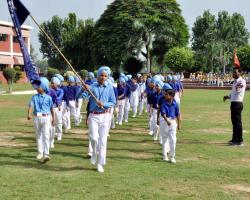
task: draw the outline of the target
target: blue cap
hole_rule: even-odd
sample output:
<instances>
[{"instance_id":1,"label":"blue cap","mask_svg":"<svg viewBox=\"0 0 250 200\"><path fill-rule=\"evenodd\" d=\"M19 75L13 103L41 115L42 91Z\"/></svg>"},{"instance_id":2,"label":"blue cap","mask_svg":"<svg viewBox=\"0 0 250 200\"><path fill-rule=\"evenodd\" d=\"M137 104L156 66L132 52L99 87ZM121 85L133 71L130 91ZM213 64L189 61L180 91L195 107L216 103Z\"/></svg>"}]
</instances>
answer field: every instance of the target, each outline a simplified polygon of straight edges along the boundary
<instances>
[{"instance_id":1,"label":"blue cap","mask_svg":"<svg viewBox=\"0 0 250 200\"><path fill-rule=\"evenodd\" d=\"M162 88L164 90L172 90L173 88L169 85L171 84L165 83Z\"/></svg>"},{"instance_id":2,"label":"blue cap","mask_svg":"<svg viewBox=\"0 0 250 200\"><path fill-rule=\"evenodd\" d=\"M98 78L103 72L106 72L108 77L111 75L111 71L109 67L105 66L103 66L99 68L97 74Z\"/></svg>"},{"instance_id":3,"label":"blue cap","mask_svg":"<svg viewBox=\"0 0 250 200\"><path fill-rule=\"evenodd\" d=\"M167 81L172 81L172 76L170 75L167 76Z\"/></svg>"},{"instance_id":4,"label":"blue cap","mask_svg":"<svg viewBox=\"0 0 250 200\"><path fill-rule=\"evenodd\" d=\"M129 74L125 76L129 79L127 80L131 80L132 76L132 75Z\"/></svg>"},{"instance_id":5,"label":"blue cap","mask_svg":"<svg viewBox=\"0 0 250 200\"><path fill-rule=\"evenodd\" d=\"M119 79L119 82L124 83L126 83L126 81L125 77L121 76Z\"/></svg>"},{"instance_id":6,"label":"blue cap","mask_svg":"<svg viewBox=\"0 0 250 200\"><path fill-rule=\"evenodd\" d=\"M68 78L68 82L76 83L75 82L75 78L73 76L69 76Z\"/></svg>"},{"instance_id":7,"label":"blue cap","mask_svg":"<svg viewBox=\"0 0 250 200\"><path fill-rule=\"evenodd\" d=\"M74 76L75 82L77 83L81 83L80 79L76 76Z\"/></svg>"},{"instance_id":8,"label":"blue cap","mask_svg":"<svg viewBox=\"0 0 250 200\"><path fill-rule=\"evenodd\" d=\"M41 88L47 93L49 90L49 83L48 79L44 78L46 77L42 77L40 78L41 84L40 82L39 88Z\"/></svg>"},{"instance_id":9,"label":"blue cap","mask_svg":"<svg viewBox=\"0 0 250 200\"><path fill-rule=\"evenodd\" d=\"M178 79L176 75L174 75L173 78L174 81L178 81Z\"/></svg>"},{"instance_id":10,"label":"blue cap","mask_svg":"<svg viewBox=\"0 0 250 200\"><path fill-rule=\"evenodd\" d=\"M54 76L58 78L61 82L64 82L64 77L60 74L55 74Z\"/></svg>"},{"instance_id":11,"label":"blue cap","mask_svg":"<svg viewBox=\"0 0 250 200\"><path fill-rule=\"evenodd\" d=\"M164 83L161 81L156 81L155 85L156 84L160 89L164 86Z\"/></svg>"},{"instance_id":12,"label":"blue cap","mask_svg":"<svg viewBox=\"0 0 250 200\"><path fill-rule=\"evenodd\" d=\"M89 79L94 79L95 77L93 72L88 72L88 75L87 75Z\"/></svg>"},{"instance_id":13,"label":"blue cap","mask_svg":"<svg viewBox=\"0 0 250 200\"><path fill-rule=\"evenodd\" d=\"M60 85L61 83L60 79L56 77L52 77L51 82L57 85Z\"/></svg>"}]
</instances>

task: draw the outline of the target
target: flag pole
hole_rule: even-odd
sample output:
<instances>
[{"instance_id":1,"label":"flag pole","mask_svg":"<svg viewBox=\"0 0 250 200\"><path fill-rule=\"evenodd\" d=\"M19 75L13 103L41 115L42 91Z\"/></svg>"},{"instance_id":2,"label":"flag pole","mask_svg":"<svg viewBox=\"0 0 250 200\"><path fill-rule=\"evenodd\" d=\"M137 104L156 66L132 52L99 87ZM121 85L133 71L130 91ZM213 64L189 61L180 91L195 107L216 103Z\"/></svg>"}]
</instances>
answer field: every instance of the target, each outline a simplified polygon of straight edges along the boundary
<instances>
[{"instance_id":1,"label":"flag pole","mask_svg":"<svg viewBox=\"0 0 250 200\"><path fill-rule=\"evenodd\" d=\"M64 60L68 65L74 73L79 79L85 88L95 100L97 103L98 101L98 100L95 96L90 90L87 86L82 79L75 70L74 68L68 60L61 51L58 47L53 40L44 30L38 23L30 13L30 16L31 18L38 27L43 34L44 34L54 47L57 50Z\"/></svg>"}]
</instances>

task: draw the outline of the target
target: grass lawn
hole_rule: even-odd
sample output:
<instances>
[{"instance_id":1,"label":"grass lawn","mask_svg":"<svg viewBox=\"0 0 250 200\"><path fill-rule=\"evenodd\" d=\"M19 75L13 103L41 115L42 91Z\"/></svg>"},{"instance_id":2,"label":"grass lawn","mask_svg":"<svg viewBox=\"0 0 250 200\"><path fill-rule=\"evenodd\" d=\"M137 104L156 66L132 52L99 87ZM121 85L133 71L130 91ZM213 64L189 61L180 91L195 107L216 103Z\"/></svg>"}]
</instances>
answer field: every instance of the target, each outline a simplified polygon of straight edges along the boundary
<instances>
[{"instance_id":1,"label":"grass lawn","mask_svg":"<svg viewBox=\"0 0 250 200\"><path fill-rule=\"evenodd\" d=\"M250 93L246 93L243 116L245 147L230 147L225 143L231 139L231 127L229 103L222 103L222 96L230 91L186 90L182 100L183 126L182 130L178 133L176 165L162 161L161 146L153 142L153 138L147 134L146 115L134 119L130 118L130 123L112 131L108 144L107 163L104 174L97 173L95 167L90 164L86 154L88 144L86 127L74 128L70 134L65 134L61 142L56 141L55 148L51 152L52 160L46 164L39 164L35 159L37 153L36 148L34 131L32 122L26 120L26 108L29 96L0 96L0 199L7 200L20 199L24 200L49 199L71 199L103 199L107 200L170 199L219 199L250 199L250 112Z\"/></svg>"},{"instance_id":2,"label":"grass lawn","mask_svg":"<svg viewBox=\"0 0 250 200\"><path fill-rule=\"evenodd\" d=\"M33 90L33 89L30 83L13 83L13 92L27 90ZM9 88L8 89L8 84L0 84L0 94L2 90L3 91L8 92Z\"/></svg>"}]
</instances>

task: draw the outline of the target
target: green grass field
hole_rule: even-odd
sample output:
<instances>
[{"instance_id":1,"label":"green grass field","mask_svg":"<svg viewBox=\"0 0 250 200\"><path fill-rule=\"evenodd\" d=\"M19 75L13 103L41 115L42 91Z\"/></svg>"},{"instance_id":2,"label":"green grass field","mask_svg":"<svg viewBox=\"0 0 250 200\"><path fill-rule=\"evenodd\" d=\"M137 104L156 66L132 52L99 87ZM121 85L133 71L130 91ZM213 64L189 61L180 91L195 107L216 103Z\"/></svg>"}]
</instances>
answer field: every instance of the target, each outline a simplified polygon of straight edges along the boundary
<instances>
[{"instance_id":1,"label":"green grass field","mask_svg":"<svg viewBox=\"0 0 250 200\"><path fill-rule=\"evenodd\" d=\"M104 174L98 173L87 157L87 127L73 128L72 134L66 134L61 142L56 141L55 148L51 152L52 160L46 164L39 164L36 160L36 151L35 136L32 122L26 120L26 109L29 96L0 96L0 200L9 200L18 199L23 200L52 199L89 199L122 200L141 199L186 199L219 199L250 199L250 112L250 94L246 93L243 116L245 147L228 146L226 142L231 139L231 127L229 103L222 103L222 96L230 91L186 90L182 102L182 109L183 119L182 130L178 133L176 165L162 161L161 146L153 142L152 137L148 135L146 120L146 115L133 119L126 125L112 131L108 144L107 163Z\"/></svg>"}]
</instances>

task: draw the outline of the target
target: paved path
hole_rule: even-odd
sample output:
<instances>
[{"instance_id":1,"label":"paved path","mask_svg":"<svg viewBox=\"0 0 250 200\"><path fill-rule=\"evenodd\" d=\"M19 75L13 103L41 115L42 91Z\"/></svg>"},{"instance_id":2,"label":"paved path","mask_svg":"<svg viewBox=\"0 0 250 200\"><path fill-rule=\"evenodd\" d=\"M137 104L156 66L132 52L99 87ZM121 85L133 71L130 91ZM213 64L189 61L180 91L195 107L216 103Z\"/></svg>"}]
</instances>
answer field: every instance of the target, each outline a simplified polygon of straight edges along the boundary
<instances>
[{"instance_id":1,"label":"paved path","mask_svg":"<svg viewBox=\"0 0 250 200\"><path fill-rule=\"evenodd\" d=\"M22 91L12 92L12 94L7 93L1 94L0 92L0 95L24 95L31 94L35 94L38 92L35 90L25 90L27 91Z\"/></svg>"}]
</instances>

